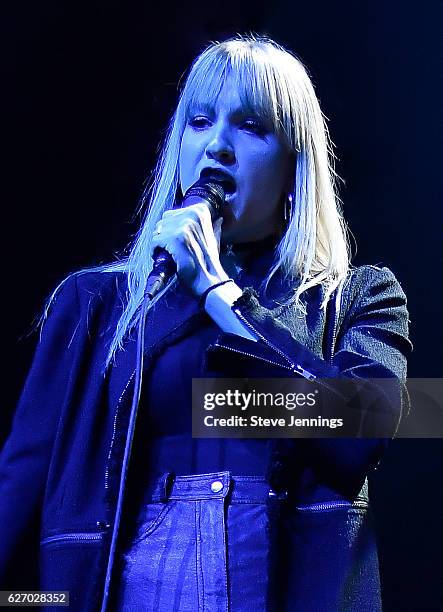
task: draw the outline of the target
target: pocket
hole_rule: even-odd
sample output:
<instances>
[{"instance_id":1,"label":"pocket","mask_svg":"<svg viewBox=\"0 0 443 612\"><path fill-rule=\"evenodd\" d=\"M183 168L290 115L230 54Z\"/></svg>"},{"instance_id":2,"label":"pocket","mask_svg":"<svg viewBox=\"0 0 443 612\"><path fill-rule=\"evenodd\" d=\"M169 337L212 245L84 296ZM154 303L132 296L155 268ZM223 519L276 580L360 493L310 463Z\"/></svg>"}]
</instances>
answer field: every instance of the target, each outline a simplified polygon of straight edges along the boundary
<instances>
[{"instance_id":1,"label":"pocket","mask_svg":"<svg viewBox=\"0 0 443 612\"><path fill-rule=\"evenodd\" d=\"M64 532L48 534L40 539L40 561L39 565L40 575L40 584L39 588L43 591L70 591L70 610L91 610L91 601L95 601L96 595L94 588L94 576L102 555L102 546L104 534L100 532ZM41 609L50 611L51 607L45 607ZM92 580L84 580L87 575Z\"/></svg>"},{"instance_id":2,"label":"pocket","mask_svg":"<svg viewBox=\"0 0 443 612\"><path fill-rule=\"evenodd\" d=\"M169 501L165 503L150 503L145 505L140 517L137 522L135 537L132 544L135 544L142 541L154 532L162 523L169 512L177 502L174 501Z\"/></svg>"},{"instance_id":3,"label":"pocket","mask_svg":"<svg viewBox=\"0 0 443 612\"><path fill-rule=\"evenodd\" d=\"M378 564L375 535L371 510L366 500L357 499L352 502L344 500L333 500L294 507L284 522L281 541L281 557L284 561L284 569L279 587L283 600L300 602L296 609L305 612L314 612L318 610L342 610L345 601L349 602L349 610L356 611L355 602L366 602L364 610L379 610L380 590L378 580ZM285 612L290 608L282 606Z\"/></svg>"},{"instance_id":4,"label":"pocket","mask_svg":"<svg viewBox=\"0 0 443 612\"><path fill-rule=\"evenodd\" d=\"M305 513L336 512L345 510L346 511L354 511L366 512L369 507L368 501L363 498L357 498L352 502L344 500L334 500L302 505L297 505L295 509L297 513Z\"/></svg>"},{"instance_id":5,"label":"pocket","mask_svg":"<svg viewBox=\"0 0 443 612\"><path fill-rule=\"evenodd\" d=\"M352 550L361 540L366 532L372 539L372 515L367 500L358 499L352 501L342 500L328 500L304 505L300 504L289 511L285 521L285 533L292 541L291 546L298 550L297 562L301 562L301 558L321 557L327 559L336 564L347 563L344 559L352 555ZM311 559L311 563L315 562Z\"/></svg>"},{"instance_id":6,"label":"pocket","mask_svg":"<svg viewBox=\"0 0 443 612\"><path fill-rule=\"evenodd\" d=\"M61 532L63 533L58 533L44 537L40 541L40 546L44 547L71 544L75 545L78 544L84 545L85 544L101 543L103 536L103 532Z\"/></svg>"}]
</instances>

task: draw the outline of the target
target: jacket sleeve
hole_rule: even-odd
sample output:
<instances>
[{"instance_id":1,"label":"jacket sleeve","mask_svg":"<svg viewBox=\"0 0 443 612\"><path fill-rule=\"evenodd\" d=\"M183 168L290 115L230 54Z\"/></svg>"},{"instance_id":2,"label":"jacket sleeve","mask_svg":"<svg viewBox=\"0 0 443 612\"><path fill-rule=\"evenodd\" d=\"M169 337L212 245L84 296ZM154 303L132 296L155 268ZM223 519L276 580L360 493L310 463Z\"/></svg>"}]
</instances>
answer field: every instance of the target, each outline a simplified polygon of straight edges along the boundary
<instances>
[{"instance_id":1,"label":"jacket sleeve","mask_svg":"<svg viewBox=\"0 0 443 612\"><path fill-rule=\"evenodd\" d=\"M77 350L76 331L79 325L79 313L76 278L71 276L64 282L55 298L43 327L41 336L13 420L11 432L0 455L0 581L2 588L11 589L14 581L19 588L27 588L24 572L32 539L39 536L35 529L44 492L49 463L59 415L69 389Z\"/></svg>"},{"instance_id":2,"label":"jacket sleeve","mask_svg":"<svg viewBox=\"0 0 443 612\"><path fill-rule=\"evenodd\" d=\"M408 315L406 297L399 283L392 272L387 268L377 268L373 266L366 266L355 271L343 306L346 314L339 331L332 362L338 369L340 376L351 376L365 378L375 378L396 377L402 381L406 381L407 358L412 349L408 331Z\"/></svg>"},{"instance_id":3,"label":"jacket sleeve","mask_svg":"<svg viewBox=\"0 0 443 612\"><path fill-rule=\"evenodd\" d=\"M245 352L253 355L255 351L274 352L274 357L297 373L307 377L311 374L318 378L392 378L399 382L401 401L392 408L399 413L394 415L397 425L402 412L406 412L408 408L407 394L405 390L406 372L406 361L412 347L408 337L408 313L406 305L406 297L394 275L388 268L378 268L374 266L364 266L353 271L348 278L344 287L342 310L345 314L338 331L332 359L328 362L320 358L294 338L288 328L273 317L272 311L261 306L254 290L248 287L232 307L237 316L253 328L262 339L258 344L242 338L229 338L224 333L223 344L241 344ZM385 439L302 439L300 444L308 461L321 470L336 471L337 475L347 474L358 479L377 463L380 455L387 443Z\"/></svg>"},{"instance_id":4,"label":"jacket sleeve","mask_svg":"<svg viewBox=\"0 0 443 612\"><path fill-rule=\"evenodd\" d=\"M346 314L338 334L332 364L337 368L340 377L367 379L391 379L379 389L385 403L392 412L392 439L397 429L401 418L409 412L409 399L406 387L407 359L412 349L409 339L407 300L402 288L392 272L386 267L365 266L356 270L350 280L343 307ZM306 455L319 471L324 471L326 466L332 475L347 474L351 488L354 482L357 489L368 471L377 465L391 438L368 439L323 439L303 440ZM372 390L377 387L371 382Z\"/></svg>"}]
</instances>

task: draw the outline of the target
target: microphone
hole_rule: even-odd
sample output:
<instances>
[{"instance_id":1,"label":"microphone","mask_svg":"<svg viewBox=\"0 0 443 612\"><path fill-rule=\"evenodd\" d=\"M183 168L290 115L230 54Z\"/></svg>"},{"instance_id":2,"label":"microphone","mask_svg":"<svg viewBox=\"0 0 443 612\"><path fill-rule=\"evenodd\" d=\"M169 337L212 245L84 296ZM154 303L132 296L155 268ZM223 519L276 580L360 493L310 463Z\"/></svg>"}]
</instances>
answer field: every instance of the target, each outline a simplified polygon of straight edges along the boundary
<instances>
[{"instance_id":1,"label":"microphone","mask_svg":"<svg viewBox=\"0 0 443 612\"><path fill-rule=\"evenodd\" d=\"M187 190L179 207L184 208L197 203L204 203L210 211L212 223L221 216L221 208L225 201L225 192L221 184L217 183L211 178L199 180ZM148 297L151 301L154 296L161 291L176 272L177 268L176 264L171 254L165 249L161 247L156 247L153 252L152 257L154 261L153 268L148 277L144 294L145 298Z\"/></svg>"}]
</instances>

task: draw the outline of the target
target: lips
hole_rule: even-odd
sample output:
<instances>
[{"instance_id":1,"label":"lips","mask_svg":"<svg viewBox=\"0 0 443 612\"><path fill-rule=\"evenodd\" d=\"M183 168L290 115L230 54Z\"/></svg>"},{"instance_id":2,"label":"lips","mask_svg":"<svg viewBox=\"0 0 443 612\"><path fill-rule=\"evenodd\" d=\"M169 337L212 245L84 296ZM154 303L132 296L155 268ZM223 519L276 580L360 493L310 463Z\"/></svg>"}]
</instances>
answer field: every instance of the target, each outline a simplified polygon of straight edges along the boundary
<instances>
[{"instance_id":1,"label":"lips","mask_svg":"<svg viewBox=\"0 0 443 612\"><path fill-rule=\"evenodd\" d=\"M207 168L202 170L200 177L202 179L210 179L222 186L227 196L236 191L236 185L235 181L231 175L227 172L223 170L211 168Z\"/></svg>"}]
</instances>

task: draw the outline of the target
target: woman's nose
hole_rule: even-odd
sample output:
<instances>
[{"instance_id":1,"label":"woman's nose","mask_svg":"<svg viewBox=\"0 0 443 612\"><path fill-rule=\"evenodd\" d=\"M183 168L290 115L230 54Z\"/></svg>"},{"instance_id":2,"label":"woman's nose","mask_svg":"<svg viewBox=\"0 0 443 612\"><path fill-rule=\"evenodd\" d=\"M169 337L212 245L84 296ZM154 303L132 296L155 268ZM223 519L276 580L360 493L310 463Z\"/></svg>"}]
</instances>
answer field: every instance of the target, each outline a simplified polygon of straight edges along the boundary
<instances>
[{"instance_id":1,"label":"woman's nose","mask_svg":"<svg viewBox=\"0 0 443 612\"><path fill-rule=\"evenodd\" d=\"M225 164L231 164L235 162L235 155L234 148L229 140L228 136L224 130L218 130L213 136L213 137L206 147L206 154L209 159L214 159Z\"/></svg>"}]
</instances>

